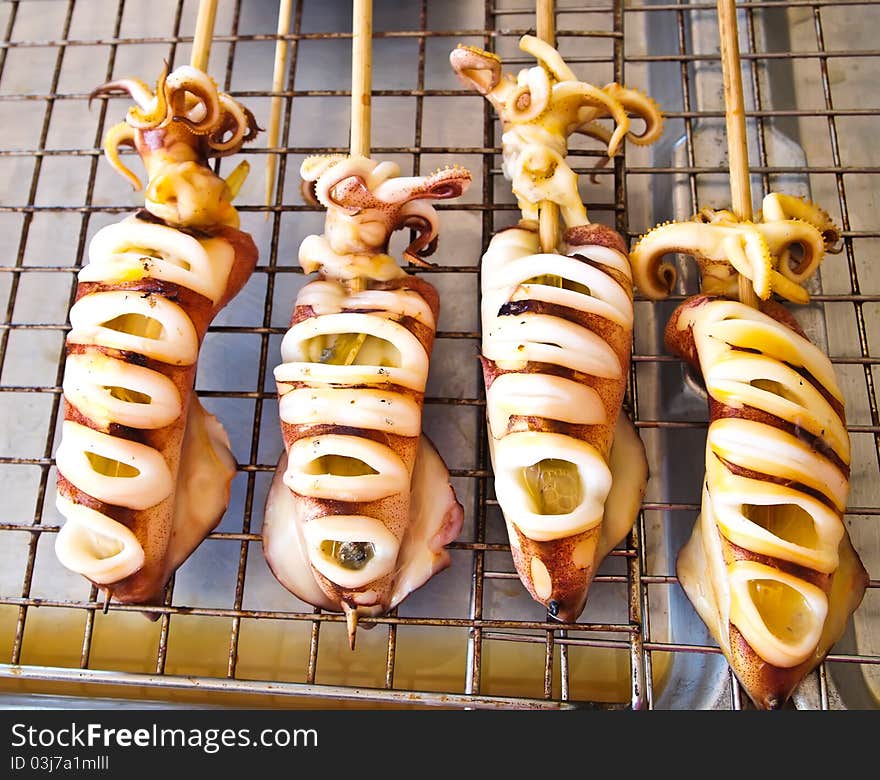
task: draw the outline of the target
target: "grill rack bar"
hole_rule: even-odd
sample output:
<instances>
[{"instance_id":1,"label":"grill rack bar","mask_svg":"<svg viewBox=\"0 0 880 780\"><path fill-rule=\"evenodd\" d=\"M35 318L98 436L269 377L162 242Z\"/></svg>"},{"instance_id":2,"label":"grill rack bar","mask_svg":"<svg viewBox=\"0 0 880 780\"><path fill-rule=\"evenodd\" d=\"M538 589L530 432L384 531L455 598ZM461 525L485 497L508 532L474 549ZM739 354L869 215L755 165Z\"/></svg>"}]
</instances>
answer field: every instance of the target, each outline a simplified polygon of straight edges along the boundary
<instances>
[{"instance_id":1,"label":"grill rack bar","mask_svg":"<svg viewBox=\"0 0 880 780\"><path fill-rule=\"evenodd\" d=\"M471 554L471 600L467 619L399 617L395 612L372 621L387 631L383 687L369 690L317 684L321 626L342 620L336 615L243 609L248 551L261 537L251 532L257 475L275 468L259 462L260 426L268 392L203 391L201 397L248 398L255 404L248 462L239 466L248 482L240 532L215 532L208 538L240 545L232 609L195 608L175 604L173 579L158 611L160 627L154 675L135 674L90 668L95 615L106 608L94 588L84 601L47 600L30 596L40 537L59 528L42 522L60 402L63 349L54 385L0 385L1 393L37 393L51 395L50 421L42 457L0 457L0 466L27 465L41 469L31 526L0 522L0 532L28 532L27 558L19 595L0 594L0 604L19 608L8 664L0 664L0 677L140 686L311 696L358 701L465 707L557 707L571 705L570 648L605 647L629 652L632 681L631 700L612 704L580 702L576 705L607 708L655 706L652 673L655 653L719 653L715 647L653 639L650 588L679 586L674 575L653 572L646 546L645 512L698 511L696 503L647 500L634 531L614 556L624 559L624 574L602 574L595 582L627 585L628 619L624 623L569 623L484 619L484 583L516 578L509 572L493 570L485 555L508 551L506 544L487 543L488 510L495 506L485 435L478 440L476 468L452 470L454 476L474 482L474 539L454 543L450 548ZM826 120L833 164L807 166L807 172L835 177L851 292L814 295L819 304L852 304L857 322L858 354L833 356L835 365L862 365L871 423L849 426L851 433L870 434L880 453L880 419L872 369L880 360L871 354L863 305L880 302L880 291L863 291L853 242L880 237L880 226L853 228L848 217L847 176L880 176L878 166L843 164L838 119L880 116L880 107L835 107L829 60L880 58L880 50L836 50L826 48L822 12L839 7L877 6L877 0L762 0L739 3L745 9L748 50L741 54L749 69L754 108L745 113L758 127L759 162L753 169L767 191L773 177L794 171L768 162L766 135L769 119L811 117ZM4 367L11 333L69 328L65 323L18 322L14 316L21 278L32 272L69 274L71 305L93 214L126 213L130 207L92 203L109 101L98 101L99 119L92 147L64 149L46 148L53 110L57 102L88 99L86 93L58 91L66 51L77 47L107 47L106 79L111 79L120 45L165 44L173 64L178 47L193 40L180 32L185 0L178 0L170 35L135 38L121 36L126 0L116 1L113 35L90 40L69 38L76 1L68 0L60 39L15 40L16 20L33 5L25 0L12 0L0 47L0 80L10 51L29 48L57 48L51 83L47 92L3 92L0 105L28 102L46 103L39 139L34 149L0 149L0 158L33 158L34 168L25 204L0 204L0 214L21 214L20 240L14 263L0 266L0 277L10 281L5 319L0 323L0 372ZM698 177L724 170L696 163L694 122L723 116L723 111L692 108L693 66L718 61L717 54L690 52L687 31L688 14L715 9L714 3L567 5L556 10L562 24L568 14L592 14L607 22L610 30L558 29L558 38L608 39L611 56L566 57L572 65L611 64L615 80L624 80L626 65L678 64L683 105L681 111L666 111L667 117L682 124L688 163L683 168L628 165L623 154L598 175L613 178L613 201L586 204L593 212L613 214L617 229L628 236L627 185L646 175L686 175L695 211ZM488 106L484 106L482 147L425 146L423 140L424 100L470 95L463 90L426 88L426 42L431 39L479 38L490 51L499 40L531 31L505 25L506 17L527 15L526 10L486 2L483 29L430 30L427 0L420 0L418 30L375 31L375 38L412 38L419 44L416 90L375 90L376 97L415 97L416 108L412 146L376 147L375 153L409 155L418 174L423 155L470 155L482 158L482 202L439 206L443 210L479 213L484 249L495 227L495 214L514 211L514 204L493 204L494 181L500 176L494 119ZM405 691L395 686L398 626L460 627L468 630L466 670L462 691ZM241 620L259 618L301 621L310 627L309 654L302 684L237 678ZM230 618L226 678L185 678L165 673L173 621L187 614ZM240 211L266 213L272 223L268 261L254 272L266 275L266 307L262 325L255 327L212 326L208 332L258 334L260 376L265 376L271 359L269 339L285 330L271 326L274 283L279 273L301 273L299 268L276 265L284 213L317 211L314 207L285 204L284 175L288 154L311 154L317 149L287 143L276 149L244 149L251 156L280 152L280 175L272 207L243 205ZM85 619L79 669L31 666L21 657L28 613L34 607L83 610ZM482 694L484 642L543 644L542 697L527 698ZM775 60L816 61L821 71L824 105L814 109L765 107L758 68ZM36 266L24 262L33 217L45 213L74 213L81 217L74 265ZM758 51L755 14L768 9L801 8L812 13L816 51ZM303 32L302 19L307 0L297 1L292 32L287 88L278 92L252 90L230 91L241 99L283 96L283 139L289 139L296 99L307 97L348 97L350 91L296 89L298 42L351 38L351 33ZM44 159L86 157L90 159L83 205L38 205L35 198ZM678 32L677 53L668 55L626 54L625 19L635 14L674 13ZM676 362L665 354L634 354L627 399L640 429L705 428L706 422L642 419L639 415L639 365ZM276 34L239 34L242 2L234 1L230 29L214 39L229 46L223 88L231 90L237 43L277 41ZM832 653L825 662L877 666L880 656ZM482 394L475 398L428 398L426 403L482 407ZM439 266L425 273L462 273L479 281L480 267ZM822 709L830 707L825 663L818 673ZM437 339L476 341L477 332L440 332ZM748 705L732 676L730 705L737 709ZM852 506L847 515L879 515L880 506ZM110 604L110 611L143 612L143 608ZM597 158L598 150L574 150L574 157ZM507 64L531 64L527 59L506 58Z\"/></svg>"}]
</instances>

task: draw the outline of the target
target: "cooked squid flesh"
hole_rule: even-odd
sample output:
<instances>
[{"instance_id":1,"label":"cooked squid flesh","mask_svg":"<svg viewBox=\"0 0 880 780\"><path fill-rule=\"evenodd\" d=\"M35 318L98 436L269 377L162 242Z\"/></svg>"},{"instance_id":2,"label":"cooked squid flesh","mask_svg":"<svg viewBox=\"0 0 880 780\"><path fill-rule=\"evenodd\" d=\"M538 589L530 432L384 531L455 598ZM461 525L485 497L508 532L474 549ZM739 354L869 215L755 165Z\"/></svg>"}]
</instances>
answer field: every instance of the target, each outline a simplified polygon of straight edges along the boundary
<instances>
[{"instance_id":1,"label":"cooked squid flesh","mask_svg":"<svg viewBox=\"0 0 880 780\"><path fill-rule=\"evenodd\" d=\"M701 296L687 301L672 315L665 339L669 350L687 359L703 375L711 403L702 509L691 538L678 559L679 581L757 707L780 709L804 677L819 664L840 636L851 613L861 603L868 577L850 542L843 520L849 488L850 444L845 423L843 397L829 359L805 337L790 314L778 304L765 304L759 311L738 302Z\"/></svg>"},{"instance_id":2,"label":"cooked squid flesh","mask_svg":"<svg viewBox=\"0 0 880 780\"><path fill-rule=\"evenodd\" d=\"M221 138L236 124L231 149L237 149L256 129L248 112L220 93L206 75L189 67L160 77L155 95L138 80L126 79L103 86L96 96L126 92L138 102L125 123L108 132L104 149L113 165L136 184L139 180L119 163L118 146L125 143L138 149L149 173L147 208L99 231L89 243L89 261L79 273L76 300L71 310L63 386L65 407L62 437L56 453L59 508L66 520L55 542L60 562L103 588L115 601L138 604L156 602L174 571L217 524L225 510L236 467L223 426L203 409L192 392L199 350L209 323L246 282L258 258L252 238L237 229L238 217L230 201L245 169L240 169L224 183L207 165L208 155L220 153Z\"/></svg>"}]
</instances>

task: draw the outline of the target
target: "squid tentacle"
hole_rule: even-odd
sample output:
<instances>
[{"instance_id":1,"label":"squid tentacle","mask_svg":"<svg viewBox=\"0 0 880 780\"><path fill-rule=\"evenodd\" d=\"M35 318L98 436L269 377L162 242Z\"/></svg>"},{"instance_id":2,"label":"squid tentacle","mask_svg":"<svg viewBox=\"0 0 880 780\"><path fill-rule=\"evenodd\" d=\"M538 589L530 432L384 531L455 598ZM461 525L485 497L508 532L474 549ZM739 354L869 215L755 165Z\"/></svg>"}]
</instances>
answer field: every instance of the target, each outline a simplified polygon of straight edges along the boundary
<instances>
[{"instance_id":1,"label":"squid tentacle","mask_svg":"<svg viewBox=\"0 0 880 780\"><path fill-rule=\"evenodd\" d=\"M509 100L509 107L512 122L528 122L537 118L548 108L553 88L547 73L543 68L534 67L520 74L519 85Z\"/></svg>"},{"instance_id":2,"label":"squid tentacle","mask_svg":"<svg viewBox=\"0 0 880 780\"><path fill-rule=\"evenodd\" d=\"M198 70L187 68L178 68L166 81L166 99L174 112L173 119L186 125L191 132L197 135L208 135L221 121L221 103L217 88L212 79Z\"/></svg>"},{"instance_id":3,"label":"squid tentacle","mask_svg":"<svg viewBox=\"0 0 880 780\"><path fill-rule=\"evenodd\" d=\"M760 228L770 247L771 254L780 257L779 270L784 276L794 282L802 283L814 274L824 258L826 250L823 234L817 226L799 219L789 219L784 221L765 222L760 224ZM795 246L800 249L802 256L795 264L791 258L792 250Z\"/></svg>"},{"instance_id":4,"label":"squid tentacle","mask_svg":"<svg viewBox=\"0 0 880 780\"><path fill-rule=\"evenodd\" d=\"M253 116L249 118L245 109L228 95L220 95L221 121L207 135L207 143L210 148L221 153L228 152L238 147L246 141L249 134L254 133L253 126ZM222 140L225 133L232 133L226 141Z\"/></svg>"},{"instance_id":5,"label":"squid tentacle","mask_svg":"<svg viewBox=\"0 0 880 780\"><path fill-rule=\"evenodd\" d=\"M605 86L603 90L614 100L620 103L625 111L630 116L643 120L645 126L641 133L628 132L627 139L640 146L649 145L658 140L662 133L664 125L663 116L657 103L642 91L629 88L614 82Z\"/></svg>"},{"instance_id":6,"label":"squid tentacle","mask_svg":"<svg viewBox=\"0 0 880 780\"><path fill-rule=\"evenodd\" d=\"M676 277L674 265L660 262L666 254L679 253L693 256L699 263L704 276L704 289L725 294L737 271L750 279L758 296L765 301L773 292L790 301L804 303L810 300L802 285L818 268L826 252L825 236L837 230L818 219L819 225L797 218L781 216L783 212L768 211L774 219L755 222L739 222L728 210L702 209L690 222L666 223L659 225L640 238L630 253L637 285L648 298L663 299L670 293ZM802 204L799 199L790 199Z\"/></svg>"},{"instance_id":7,"label":"squid tentacle","mask_svg":"<svg viewBox=\"0 0 880 780\"><path fill-rule=\"evenodd\" d=\"M760 299L765 300L769 298L771 293L771 280L772 262L768 246L766 241L754 224L746 224L744 232L737 234L730 234L723 240L722 245L731 264L736 271L750 280L756 293Z\"/></svg>"},{"instance_id":8,"label":"squid tentacle","mask_svg":"<svg viewBox=\"0 0 880 780\"><path fill-rule=\"evenodd\" d=\"M840 231L826 211L808 199L793 196L782 193L769 193L762 202L762 213L764 222L774 222L792 220L805 222L813 226L822 234L825 250L830 253L838 253L843 248L837 245L840 240Z\"/></svg>"},{"instance_id":9,"label":"squid tentacle","mask_svg":"<svg viewBox=\"0 0 880 780\"><path fill-rule=\"evenodd\" d=\"M105 136L104 145L106 156L111 165L138 190L142 185L140 179L120 161L119 152L121 146L134 146L146 166L149 182L146 194L146 208L155 216L172 224L203 228L222 223L237 228L240 219L231 204L234 190L239 190L248 166L236 168L234 186L229 186L206 165L209 158L226 156L236 152L259 131L254 115L226 94L219 92L216 83L204 72L189 66L181 67L169 74L166 62L152 91L140 79L123 79L107 83L93 91L89 99L128 93L137 104L128 110L125 123L113 127Z\"/></svg>"},{"instance_id":10,"label":"squid tentacle","mask_svg":"<svg viewBox=\"0 0 880 780\"><path fill-rule=\"evenodd\" d=\"M105 154L112 167L129 181L135 191L140 190L143 185L139 177L121 161L119 154L119 148L123 146L136 148L134 129L124 121L113 126L106 132L103 143Z\"/></svg>"},{"instance_id":11,"label":"squid tentacle","mask_svg":"<svg viewBox=\"0 0 880 780\"><path fill-rule=\"evenodd\" d=\"M579 80L552 45L528 34L520 39L519 48L538 59L538 66L520 71L517 77L502 71L501 60L492 53L460 45L450 55L450 63L461 81L487 98L496 110L502 123L503 172L512 183L514 193L526 219L537 218L541 202L555 203L561 208L566 228L589 223L577 189L577 177L565 163L568 137L576 132L604 142L609 157L615 155L626 137L643 146L659 138L663 123L658 106L644 94L613 83L601 88ZM644 120L645 126L641 133L631 132L631 116ZM595 121L607 117L613 118L614 126L609 130Z\"/></svg>"},{"instance_id":12,"label":"squid tentacle","mask_svg":"<svg viewBox=\"0 0 880 780\"><path fill-rule=\"evenodd\" d=\"M581 82L567 82L556 86L554 90L554 99L561 101L566 100L572 96L576 95L581 99L583 106L593 107L596 116L608 116L613 118L615 125L607 145L607 152L609 157L614 157L624 137L628 136L630 121L624 105L604 90L593 85Z\"/></svg>"},{"instance_id":13,"label":"squid tentacle","mask_svg":"<svg viewBox=\"0 0 880 780\"><path fill-rule=\"evenodd\" d=\"M143 105L139 100L137 106L133 106L128 110L127 120L131 126L140 129L150 129L158 126L168 121L168 114L169 102L166 88L169 65L165 62L157 80L155 92L151 94L149 102Z\"/></svg>"},{"instance_id":14,"label":"squid tentacle","mask_svg":"<svg viewBox=\"0 0 880 780\"><path fill-rule=\"evenodd\" d=\"M148 110L154 105L155 95L148 85L143 80L135 78L126 78L105 83L92 91L89 96L89 108L94 98L128 95L133 99L141 109Z\"/></svg>"},{"instance_id":15,"label":"squid tentacle","mask_svg":"<svg viewBox=\"0 0 880 780\"><path fill-rule=\"evenodd\" d=\"M169 75L167 61L157 80L155 91L140 79L129 78L108 82L92 92L88 100L128 93L137 104L129 109L126 120L132 128L143 131L167 127L172 123L179 123L195 136L205 136L213 157L237 150L241 145L254 138L259 129L253 114L228 95L219 92L215 83L208 75L189 66L182 66ZM226 141L222 138L231 133Z\"/></svg>"},{"instance_id":16,"label":"squid tentacle","mask_svg":"<svg viewBox=\"0 0 880 780\"><path fill-rule=\"evenodd\" d=\"M438 226L431 206L422 202L415 201L409 203L401 210L398 224L399 228L409 228L415 231L416 235L404 251L403 256L409 263L422 267L431 267L433 264L424 259L433 254L436 249L438 236Z\"/></svg>"},{"instance_id":17,"label":"squid tentacle","mask_svg":"<svg viewBox=\"0 0 880 780\"><path fill-rule=\"evenodd\" d=\"M521 50L533 56L554 75L558 81L576 81L576 75L564 61L556 49L548 43L534 36L525 35L520 39L519 46Z\"/></svg>"}]
</instances>

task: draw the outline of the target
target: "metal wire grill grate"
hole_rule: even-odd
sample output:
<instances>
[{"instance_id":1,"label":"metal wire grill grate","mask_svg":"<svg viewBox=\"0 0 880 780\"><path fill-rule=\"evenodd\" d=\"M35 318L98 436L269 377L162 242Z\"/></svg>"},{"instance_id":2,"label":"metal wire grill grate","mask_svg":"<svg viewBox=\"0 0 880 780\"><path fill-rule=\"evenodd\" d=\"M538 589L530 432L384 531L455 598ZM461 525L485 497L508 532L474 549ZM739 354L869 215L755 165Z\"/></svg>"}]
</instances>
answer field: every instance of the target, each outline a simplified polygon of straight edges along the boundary
<instances>
[{"instance_id":1,"label":"metal wire grill grate","mask_svg":"<svg viewBox=\"0 0 880 780\"><path fill-rule=\"evenodd\" d=\"M344 646L341 616L321 613L271 588L260 552L262 503L280 446L271 373L301 272L295 262L295 245L320 224L320 213L301 202L295 181L300 158L319 152L345 152L348 89L323 78L349 45L348 4L299 0L295 6L283 114L282 147L245 149L256 173L269 152L281 153L273 206L261 206L259 180L241 198L243 225L260 244L261 258L243 305L211 326L201 360L230 382L198 380L199 395L229 428L240 469L224 522L177 574L149 624L139 607L103 604L95 589L66 577L54 562L51 543L60 521L52 506L66 319L90 235L136 203L112 184L99 148L103 133L124 111L122 101L99 101L86 111L89 88L122 74L151 79L162 58L180 64L188 54L195 2L169 2L167 16L125 1L21 0L0 6L0 111L9 130L0 141L0 177L7 182L0 205L0 306L0 403L9 433L0 452L0 488L11 498L0 519L0 546L6 553L0 596L0 690L131 698L276 705L317 702L493 707L747 706L716 649L682 614L670 527L689 528L699 507L699 470L676 474L678 448L690 446L699 462L706 423L663 401L668 383L681 384L681 368L656 339L663 307L640 301L628 404L653 457L651 485L637 527L601 570L580 623L559 627L521 595L491 484L478 365L478 258L495 229L515 219L515 206L499 170L497 124L481 98L464 92L447 72L445 55L460 40L500 52L509 65L525 64L514 43L534 26L532 2L376 3L374 153L417 173L457 160L473 170L476 180L468 198L440 207L443 223L438 265L426 271L452 315L441 321L426 403L426 426L438 437L469 519L453 550L453 566L368 631L355 655ZM876 215L851 207L852 193L870 194L880 171L871 149L861 155L847 136L856 121L865 137L877 129L880 107L842 97L839 62L867 74L880 51L828 39L827 28L852 12L877 17L880 3L864 1L783 2L741 2L755 173L764 192L799 175L843 225L844 255L828 261L814 309L825 315L830 353L846 387L856 458L848 523L872 575L876 576L876 550L867 555L880 506L876 487L880 419L875 388L880 279L867 264L880 230ZM704 183L723 181L723 163L705 150L705 129L723 118L723 105L699 86L718 62L717 47L702 48L699 25L714 21L714 3L558 3L559 48L576 71L599 83L615 80L657 92L669 121L665 150L627 150L583 189L591 215L633 238L660 218L687 216L705 201ZM261 119L269 98L275 3L222 3L210 72ZM875 697L880 660L877 579L872 580L853 647L839 646L814 677L818 693L800 706L835 707L850 702L829 680L829 668L856 671ZM817 92L769 100L767 90L778 65L798 78L810 67ZM803 140L807 158L795 166L779 152L779 128ZM689 676L721 691L715 699L684 699L675 692ZM586 145L572 151L585 174L602 154ZM665 196L677 186L685 192L684 214L672 214ZM782 47L763 32L775 24L791 33ZM382 110L407 118L391 130ZM451 608L443 599L446 589L463 595ZM450 119L450 105L477 121Z\"/></svg>"}]
</instances>

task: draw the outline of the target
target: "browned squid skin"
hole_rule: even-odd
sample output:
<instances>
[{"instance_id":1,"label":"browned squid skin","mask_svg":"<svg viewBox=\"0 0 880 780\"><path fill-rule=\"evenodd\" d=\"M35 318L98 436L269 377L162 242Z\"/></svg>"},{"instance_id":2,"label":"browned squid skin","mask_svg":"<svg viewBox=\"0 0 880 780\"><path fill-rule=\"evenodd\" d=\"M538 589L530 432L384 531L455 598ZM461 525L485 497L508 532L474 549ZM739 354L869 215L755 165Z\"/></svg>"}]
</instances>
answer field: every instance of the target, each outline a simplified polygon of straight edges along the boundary
<instances>
[{"instance_id":1,"label":"browned squid skin","mask_svg":"<svg viewBox=\"0 0 880 780\"><path fill-rule=\"evenodd\" d=\"M593 376L564 367L543 363L528 362L522 369L512 372L501 370L493 361L481 356L487 393L496 378L504 373L539 373L556 375L571 379L594 389L598 394L607 412L608 423L600 425L579 425L538 417L510 416L507 432L530 430L562 433L588 442L597 448L607 459L617 418L625 391L631 351L631 333L609 319L556 304L537 301L518 301L508 305L508 313L512 316L526 312L552 315L574 322L596 334L611 347L621 362L624 379L620 381ZM623 238L616 231L600 223L572 228L566 231L563 241L569 248L572 256L584 263L593 265L589 259L577 254L577 246L601 245L617 249L625 254ZM623 275L606 266L601 270L626 289L629 282Z\"/></svg>"},{"instance_id":2,"label":"browned squid skin","mask_svg":"<svg viewBox=\"0 0 880 780\"><path fill-rule=\"evenodd\" d=\"M687 362L698 378L703 378L695 343L691 329L681 330L678 325L682 317L690 310L702 307L715 300L721 300L715 296L701 294L690 297L677 307L668 321L664 333L664 343L668 351ZM801 337L808 338L796 319L786 307L774 300L760 301L759 310L781 323Z\"/></svg>"},{"instance_id":3,"label":"browned squid skin","mask_svg":"<svg viewBox=\"0 0 880 780\"><path fill-rule=\"evenodd\" d=\"M398 494L370 502L354 502L336 501L295 494L299 507L299 515L303 523L329 515L360 515L380 519L400 537L404 536L404 526L409 515L409 495ZM291 424L281 420L283 438L288 451L299 439L334 434L370 439L386 446L398 455L412 470L419 444L419 437L410 437L363 428L330 424L307 425ZM334 604L345 604L353 608L374 608L380 613L388 610L397 572L392 572L370 583L368 590L376 592L378 598L374 604L365 603L358 597L364 589L347 589L328 579L316 569L312 571L322 589ZM439 297L434 287L423 279L408 275L386 282L372 285L370 289L383 290L410 290L420 295L431 308L435 322L439 316ZM397 321L416 337L429 356L432 350L435 333L433 329L411 318L403 318ZM443 526L457 535L463 519L462 510L453 493L449 518ZM424 394L400 385L388 384L382 388L410 398L421 407L424 399ZM296 305L289 326L317 316L311 306ZM307 384L294 382L290 384L293 389ZM346 312L365 312L365 310L345 308Z\"/></svg>"},{"instance_id":4,"label":"browned squid skin","mask_svg":"<svg viewBox=\"0 0 880 780\"><path fill-rule=\"evenodd\" d=\"M78 489L59 472L57 492L73 501L107 515L130 529L144 549L145 559L143 567L125 579L100 586L112 594L114 600L122 603L139 604L157 603L173 571L195 548L190 535L174 526L170 519L174 514L176 492L155 506L139 511L105 503ZM211 231L188 232L196 237L213 237L225 239L234 248L235 260L223 298L214 306L209 299L185 287L161 280L147 278L139 281L113 284L78 283L75 300L94 293L113 290L127 290L146 298L161 296L180 305L191 319L201 345L209 325L219 312L242 288L252 273L258 258L258 249L249 234L236 229L223 226ZM84 414L73 404L65 399L64 418L117 437L146 444L161 453L173 474L178 472L189 409L188 403L184 403L182 415L164 428L145 430L112 423L105 429ZM181 398L186 399L192 395L197 365L178 367L131 352L102 346L71 343L67 348L67 355L93 351L162 373L173 382ZM141 211L138 217L155 224L162 222ZM183 541L185 548L175 544L175 537Z\"/></svg>"},{"instance_id":5,"label":"browned squid skin","mask_svg":"<svg viewBox=\"0 0 880 780\"><path fill-rule=\"evenodd\" d=\"M535 416L510 415L506 432L531 431L560 433L591 444L608 460L626 387L631 351L631 332L606 318L555 304L535 301L519 301L511 305L511 315L527 311L561 317L588 329L608 343L619 359L622 367L622 380L607 379L551 364L530 362L514 373L536 373L557 375L590 387L597 392L605 409L607 424L581 425ZM507 527L515 533L516 542L511 544L512 556L520 578L534 600L545 605L552 616L563 622L574 622L583 611L591 583L596 573L597 562L592 558L582 566L573 565L581 557L576 554L577 549L600 544L601 526L563 538L549 541L536 541L526 536L511 522ZM594 264L587 258L576 253L579 246L602 246L612 248L626 254L625 242L618 232L600 223L569 228L562 239L571 256L587 264ZM553 590L547 598L539 596L532 581L531 560L537 557L546 566L553 584ZM503 373L512 373L499 368L494 361L481 356L486 392ZM604 266L600 269L625 289L629 289L630 281L614 269ZM518 229L532 229L525 223L519 223Z\"/></svg>"},{"instance_id":6,"label":"browned squid skin","mask_svg":"<svg viewBox=\"0 0 880 780\"><path fill-rule=\"evenodd\" d=\"M850 614L858 605L869 582L869 576L853 547L848 534L845 530L839 546L840 565L833 574L824 573L781 559L747 550L727 539L716 526L714 530L722 547L724 564L729 565L735 561L754 561L785 572L804 580L824 591L829 596L829 615L821 638L814 653L801 663L789 668L778 667L761 658L732 622L728 624L731 666L757 707L769 710L781 709L806 675L821 663L829 647L841 637ZM830 459L846 478L850 469L822 442L799 428L761 410L748 406L736 409L709 397L710 422L726 418L739 418L771 425L801 438L823 456ZM718 298L699 294L687 300L676 309L665 328L665 345L670 352L686 361L699 377L701 370L692 328L680 329L680 320L691 310L706 306ZM806 335L791 313L776 301L763 301L759 307L762 312L790 329L795 334L806 339ZM760 480L788 484L773 476L752 471L724 461L725 467L733 474ZM840 417L845 422L843 406L823 390L822 393Z\"/></svg>"}]
</instances>

